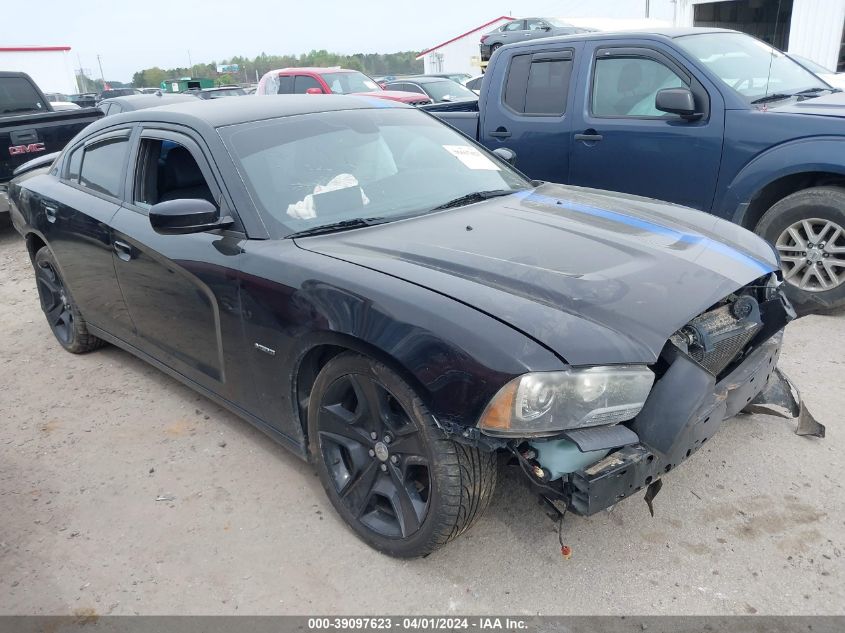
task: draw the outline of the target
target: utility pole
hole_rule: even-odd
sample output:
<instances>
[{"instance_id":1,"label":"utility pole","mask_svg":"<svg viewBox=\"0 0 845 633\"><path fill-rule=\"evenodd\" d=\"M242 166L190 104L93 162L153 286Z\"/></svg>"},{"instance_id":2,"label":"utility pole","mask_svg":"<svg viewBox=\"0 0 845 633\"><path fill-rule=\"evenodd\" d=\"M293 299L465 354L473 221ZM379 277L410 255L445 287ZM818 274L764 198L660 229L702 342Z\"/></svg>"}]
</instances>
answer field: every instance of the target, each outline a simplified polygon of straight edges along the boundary
<instances>
[{"instance_id":1,"label":"utility pole","mask_svg":"<svg viewBox=\"0 0 845 633\"><path fill-rule=\"evenodd\" d=\"M650 0L645 0L645 18L650 18Z\"/></svg>"},{"instance_id":2,"label":"utility pole","mask_svg":"<svg viewBox=\"0 0 845 633\"><path fill-rule=\"evenodd\" d=\"M97 54L97 59L100 71L101 77L101 81L102 79L104 90L105 88L105 82L103 70L101 62L101 58L100 54Z\"/></svg>"},{"instance_id":3,"label":"utility pole","mask_svg":"<svg viewBox=\"0 0 845 633\"><path fill-rule=\"evenodd\" d=\"M193 66L191 57L190 50L187 51L189 62L189 75L193 76L192 75L193 73L192 72Z\"/></svg>"}]
</instances>

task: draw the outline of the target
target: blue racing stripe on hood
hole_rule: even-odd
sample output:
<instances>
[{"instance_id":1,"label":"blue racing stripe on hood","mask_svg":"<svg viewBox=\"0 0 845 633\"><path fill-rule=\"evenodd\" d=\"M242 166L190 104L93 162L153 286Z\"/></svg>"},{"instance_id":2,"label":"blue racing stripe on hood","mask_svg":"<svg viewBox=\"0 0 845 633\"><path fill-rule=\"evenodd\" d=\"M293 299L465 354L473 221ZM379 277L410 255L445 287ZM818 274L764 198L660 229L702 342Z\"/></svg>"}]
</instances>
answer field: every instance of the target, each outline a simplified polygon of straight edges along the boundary
<instances>
[{"instance_id":1,"label":"blue racing stripe on hood","mask_svg":"<svg viewBox=\"0 0 845 633\"><path fill-rule=\"evenodd\" d=\"M772 266L726 244L705 236L694 233L685 232L646 220L618 212L541 194L529 190L518 192L514 195L520 198L549 205L557 209L563 208L580 213L603 218L652 233L670 237L678 241L690 244L701 245L705 248L726 256L759 271L761 275L776 270Z\"/></svg>"}]
</instances>

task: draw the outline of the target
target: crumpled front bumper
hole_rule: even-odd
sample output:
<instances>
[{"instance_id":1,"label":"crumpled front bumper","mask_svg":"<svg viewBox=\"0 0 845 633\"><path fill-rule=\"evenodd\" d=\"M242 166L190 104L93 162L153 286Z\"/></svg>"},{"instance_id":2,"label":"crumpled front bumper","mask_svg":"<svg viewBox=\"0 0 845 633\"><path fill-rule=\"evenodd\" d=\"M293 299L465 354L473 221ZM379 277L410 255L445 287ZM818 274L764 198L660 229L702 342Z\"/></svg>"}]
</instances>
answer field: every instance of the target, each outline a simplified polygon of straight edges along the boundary
<instances>
[{"instance_id":1,"label":"crumpled front bumper","mask_svg":"<svg viewBox=\"0 0 845 633\"><path fill-rule=\"evenodd\" d=\"M804 422L799 422L798 433L824 436L824 427L815 422L800 402L800 396L793 396L790 383L776 367L784 334L780 331L764 342L730 373L717 382L715 377L685 355L679 355L653 389L645 406L630 427L639 437L639 443L622 447L591 466L570 475L571 496L570 507L577 514L590 515L609 507L656 482L702 447L718 430L722 422L748 408L753 412L761 411L762 406L773 404L781 406L800 417L804 416Z\"/></svg>"}]
</instances>

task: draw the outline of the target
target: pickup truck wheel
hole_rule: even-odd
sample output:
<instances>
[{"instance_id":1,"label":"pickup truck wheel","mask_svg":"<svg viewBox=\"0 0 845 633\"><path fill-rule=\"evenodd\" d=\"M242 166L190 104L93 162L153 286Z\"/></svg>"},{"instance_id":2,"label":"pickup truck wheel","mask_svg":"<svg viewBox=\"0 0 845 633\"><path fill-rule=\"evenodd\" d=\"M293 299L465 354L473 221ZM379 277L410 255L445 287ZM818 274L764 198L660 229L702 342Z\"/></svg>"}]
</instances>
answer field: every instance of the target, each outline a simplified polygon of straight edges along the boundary
<instances>
[{"instance_id":1,"label":"pickup truck wheel","mask_svg":"<svg viewBox=\"0 0 845 633\"><path fill-rule=\"evenodd\" d=\"M336 356L319 372L309 400L308 419L309 451L330 501L343 519L361 539L376 549L392 556L407 558L427 555L462 533L482 514L492 496L496 479L495 454L459 444L447 438L411 387L384 364L352 352Z\"/></svg>"},{"instance_id":2,"label":"pickup truck wheel","mask_svg":"<svg viewBox=\"0 0 845 633\"><path fill-rule=\"evenodd\" d=\"M54 257L46 246L37 251L34 261L36 283L42 310L54 335L63 348L69 352L78 354L90 352L104 345L104 341L89 333L86 323L62 279Z\"/></svg>"},{"instance_id":3,"label":"pickup truck wheel","mask_svg":"<svg viewBox=\"0 0 845 633\"><path fill-rule=\"evenodd\" d=\"M786 292L798 313L803 314L845 306L845 190L835 187L816 187L797 192L779 201L768 210L757 225L756 232L775 246L781 258Z\"/></svg>"}]
</instances>

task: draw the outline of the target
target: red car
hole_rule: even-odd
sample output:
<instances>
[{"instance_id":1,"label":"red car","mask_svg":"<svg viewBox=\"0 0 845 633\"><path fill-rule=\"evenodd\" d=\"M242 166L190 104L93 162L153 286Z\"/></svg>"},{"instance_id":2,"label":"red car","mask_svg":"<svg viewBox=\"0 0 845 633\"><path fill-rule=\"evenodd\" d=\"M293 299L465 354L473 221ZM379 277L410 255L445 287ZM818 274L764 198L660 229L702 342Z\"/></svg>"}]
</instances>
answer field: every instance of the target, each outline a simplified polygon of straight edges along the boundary
<instances>
[{"instance_id":1,"label":"red car","mask_svg":"<svg viewBox=\"0 0 845 633\"><path fill-rule=\"evenodd\" d=\"M372 79L359 71L339 68L326 68L303 67L299 68L288 68L269 71L260 80L255 94L260 96L279 94L338 94L370 96L415 105L431 104L431 99L422 94L403 91L384 90Z\"/></svg>"}]
</instances>

